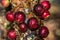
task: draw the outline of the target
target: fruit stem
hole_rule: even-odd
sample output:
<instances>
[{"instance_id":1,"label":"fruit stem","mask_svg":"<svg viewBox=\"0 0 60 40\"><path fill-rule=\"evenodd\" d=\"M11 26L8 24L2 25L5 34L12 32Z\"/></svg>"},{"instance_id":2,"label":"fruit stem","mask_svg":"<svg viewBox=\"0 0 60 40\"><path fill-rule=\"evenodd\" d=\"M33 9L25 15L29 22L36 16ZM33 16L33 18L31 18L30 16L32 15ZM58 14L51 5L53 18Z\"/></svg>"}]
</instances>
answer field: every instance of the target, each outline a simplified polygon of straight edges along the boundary
<instances>
[{"instance_id":1,"label":"fruit stem","mask_svg":"<svg viewBox=\"0 0 60 40\"><path fill-rule=\"evenodd\" d=\"M38 3L39 5L40 1L41 0L38 0L37 4Z\"/></svg>"}]
</instances>

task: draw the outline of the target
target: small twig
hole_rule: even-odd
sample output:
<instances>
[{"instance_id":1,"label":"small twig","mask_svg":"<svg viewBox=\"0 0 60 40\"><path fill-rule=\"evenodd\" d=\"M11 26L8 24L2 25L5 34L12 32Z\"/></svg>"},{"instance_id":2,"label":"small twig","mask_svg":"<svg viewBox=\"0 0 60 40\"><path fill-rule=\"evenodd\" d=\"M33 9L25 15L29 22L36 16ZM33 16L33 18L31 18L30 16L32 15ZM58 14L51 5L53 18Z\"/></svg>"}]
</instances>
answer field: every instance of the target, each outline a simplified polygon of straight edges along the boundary
<instances>
[{"instance_id":1,"label":"small twig","mask_svg":"<svg viewBox=\"0 0 60 40\"><path fill-rule=\"evenodd\" d=\"M40 0L38 0L38 5L40 2Z\"/></svg>"}]
</instances>

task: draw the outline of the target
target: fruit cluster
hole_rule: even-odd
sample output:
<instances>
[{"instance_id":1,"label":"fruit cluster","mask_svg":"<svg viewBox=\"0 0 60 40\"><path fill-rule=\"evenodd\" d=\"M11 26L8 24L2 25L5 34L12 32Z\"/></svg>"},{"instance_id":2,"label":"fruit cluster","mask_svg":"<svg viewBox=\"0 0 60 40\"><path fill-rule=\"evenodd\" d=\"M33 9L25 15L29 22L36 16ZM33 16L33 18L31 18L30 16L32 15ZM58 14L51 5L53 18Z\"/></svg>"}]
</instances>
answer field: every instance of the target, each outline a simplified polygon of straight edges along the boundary
<instances>
[{"instance_id":1,"label":"fruit cluster","mask_svg":"<svg viewBox=\"0 0 60 40\"><path fill-rule=\"evenodd\" d=\"M16 22L21 33L22 32L23 33L27 31L28 30L34 31L38 30L38 34L36 35L39 35L40 38L46 38L48 36L49 32L48 28L45 26L43 26L39 25L39 23L38 19L34 17L28 18L27 18L25 13L21 11L15 12L15 13L12 11L8 11L6 15L6 18L8 21L16 24ZM48 10L50 9L50 5L51 6L49 1L46 0L40 3L36 3L38 4L34 5L33 10L32 12L41 20L43 20L49 17L50 15L50 14ZM16 33L14 29L11 29L14 27L10 28L10 30L8 32L8 37L12 39L15 39L16 37ZM28 19L26 24L25 20Z\"/></svg>"},{"instance_id":2,"label":"fruit cluster","mask_svg":"<svg viewBox=\"0 0 60 40\"><path fill-rule=\"evenodd\" d=\"M39 16L40 19L45 19L49 17L50 15L49 11L47 10L49 10L51 5L50 5L49 1L44 1L40 3L35 5L33 11L34 9L35 14L38 16Z\"/></svg>"}]
</instances>

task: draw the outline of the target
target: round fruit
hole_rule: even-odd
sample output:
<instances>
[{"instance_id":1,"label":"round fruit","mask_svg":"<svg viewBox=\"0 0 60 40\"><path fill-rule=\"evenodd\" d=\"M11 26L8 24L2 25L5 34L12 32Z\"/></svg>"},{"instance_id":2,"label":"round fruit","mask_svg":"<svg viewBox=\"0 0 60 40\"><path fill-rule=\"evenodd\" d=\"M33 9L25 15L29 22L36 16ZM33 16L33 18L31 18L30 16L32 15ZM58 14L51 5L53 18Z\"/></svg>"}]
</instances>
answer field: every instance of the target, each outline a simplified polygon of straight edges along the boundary
<instances>
[{"instance_id":1,"label":"round fruit","mask_svg":"<svg viewBox=\"0 0 60 40\"><path fill-rule=\"evenodd\" d=\"M42 13L41 18L42 20L48 18L50 15L49 11L44 11L46 12Z\"/></svg>"},{"instance_id":2,"label":"round fruit","mask_svg":"<svg viewBox=\"0 0 60 40\"><path fill-rule=\"evenodd\" d=\"M36 15L41 15L44 11L43 6L40 4L36 4L33 9L33 11L34 11Z\"/></svg>"},{"instance_id":3,"label":"round fruit","mask_svg":"<svg viewBox=\"0 0 60 40\"><path fill-rule=\"evenodd\" d=\"M10 12L7 12L6 17L7 20L11 22L14 21L14 13L12 11L8 11Z\"/></svg>"},{"instance_id":4,"label":"round fruit","mask_svg":"<svg viewBox=\"0 0 60 40\"><path fill-rule=\"evenodd\" d=\"M11 39L15 39L16 37L16 32L13 30L9 30L8 33L8 37Z\"/></svg>"},{"instance_id":5,"label":"round fruit","mask_svg":"<svg viewBox=\"0 0 60 40\"><path fill-rule=\"evenodd\" d=\"M24 13L19 11L20 12L16 12L15 15L15 21L19 23L23 23L25 20L25 14Z\"/></svg>"},{"instance_id":6,"label":"round fruit","mask_svg":"<svg viewBox=\"0 0 60 40\"><path fill-rule=\"evenodd\" d=\"M26 32L27 30L27 24L23 23L20 23L18 26L21 32Z\"/></svg>"},{"instance_id":7,"label":"round fruit","mask_svg":"<svg viewBox=\"0 0 60 40\"><path fill-rule=\"evenodd\" d=\"M50 7L51 6L49 1L44 1L41 3L45 9L46 10L48 10Z\"/></svg>"},{"instance_id":8,"label":"round fruit","mask_svg":"<svg viewBox=\"0 0 60 40\"><path fill-rule=\"evenodd\" d=\"M49 32L48 28L44 26L42 26L39 30L38 32L40 37L45 38L48 36Z\"/></svg>"},{"instance_id":9,"label":"round fruit","mask_svg":"<svg viewBox=\"0 0 60 40\"><path fill-rule=\"evenodd\" d=\"M2 0L2 2L1 3L3 7L8 7L10 2L9 0Z\"/></svg>"},{"instance_id":10,"label":"round fruit","mask_svg":"<svg viewBox=\"0 0 60 40\"><path fill-rule=\"evenodd\" d=\"M33 31L37 29L38 27L38 22L36 18L33 17L29 19L28 22L29 29Z\"/></svg>"}]
</instances>

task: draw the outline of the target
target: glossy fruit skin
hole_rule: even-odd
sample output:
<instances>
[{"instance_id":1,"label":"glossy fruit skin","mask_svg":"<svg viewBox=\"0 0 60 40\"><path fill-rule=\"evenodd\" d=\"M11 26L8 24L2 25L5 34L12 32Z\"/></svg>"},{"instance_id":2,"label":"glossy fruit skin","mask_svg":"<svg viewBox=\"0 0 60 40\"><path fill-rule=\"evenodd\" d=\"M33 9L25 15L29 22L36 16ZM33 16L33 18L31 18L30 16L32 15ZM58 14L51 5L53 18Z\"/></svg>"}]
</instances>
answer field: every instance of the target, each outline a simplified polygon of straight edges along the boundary
<instances>
[{"instance_id":1,"label":"glossy fruit skin","mask_svg":"<svg viewBox=\"0 0 60 40\"><path fill-rule=\"evenodd\" d=\"M48 36L49 32L48 28L45 26L41 26L38 32L40 37L42 38L46 38Z\"/></svg>"},{"instance_id":2,"label":"glossy fruit skin","mask_svg":"<svg viewBox=\"0 0 60 40\"><path fill-rule=\"evenodd\" d=\"M41 15L44 11L43 6L40 4L36 4L33 8L34 13L38 16L39 15Z\"/></svg>"},{"instance_id":3,"label":"glossy fruit skin","mask_svg":"<svg viewBox=\"0 0 60 40\"><path fill-rule=\"evenodd\" d=\"M29 27L28 28L32 31L36 30L38 27L38 22L36 18L33 17L29 19L27 24L28 24Z\"/></svg>"},{"instance_id":4,"label":"glossy fruit skin","mask_svg":"<svg viewBox=\"0 0 60 40\"><path fill-rule=\"evenodd\" d=\"M9 30L8 33L8 37L11 39L15 39L16 37L16 32L13 30Z\"/></svg>"},{"instance_id":5,"label":"glossy fruit skin","mask_svg":"<svg viewBox=\"0 0 60 40\"><path fill-rule=\"evenodd\" d=\"M25 23L20 23L18 26L21 32L26 32L27 30L27 24Z\"/></svg>"},{"instance_id":6,"label":"glossy fruit skin","mask_svg":"<svg viewBox=\"0 0 60 40\"><path fill-rule=\"evenodd\" d=\"M18 23L23 23L24 22L26 17L24 13L19 11L15 13L15 21Z\"/></svg>"},{"instance_id":7,"label":"glossy fruit skin","mask_svg":"<svg viewBox=\"0 0 60 40\"><path fill-rule=\"evenodd\" d=\"M3 7L8 7L10 2L8 1L10 0L2 0L1 3Z\"/></svg>"},{"instance_id":8,"label":"glossy fruit skin","mask_svg":"<svg viewBox=\"0 0 60 40\"><path fill-rule=\"evenodd\" d=\"M43 5L43 6L45 10L49 10L51 6L50 2L48 1L44 1L40 3Z\"/></svg>"},{"instance_id":9,"label":"glossy fruit skin","mask_svg":"<svg viewBox=\"0 0 60 40\"><path fill-rule=\"evenodd\" d=\"M7 20L11 22L15 21L14 20L14 13L12 11L8 11L10 12L7 12L6 17Z\"/></svg>"},{"instance_id":10,"label":"glossy fruit skin","mask_svg":"<svg viewBox=\"0 0 60 40\"><path fill-rule=\"evenodd\" d=\"M44 11L46 12L42 13L41 18L43 20L49 17L50 15L49 11Z\"/></svg>"}]
</instances>

